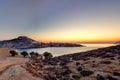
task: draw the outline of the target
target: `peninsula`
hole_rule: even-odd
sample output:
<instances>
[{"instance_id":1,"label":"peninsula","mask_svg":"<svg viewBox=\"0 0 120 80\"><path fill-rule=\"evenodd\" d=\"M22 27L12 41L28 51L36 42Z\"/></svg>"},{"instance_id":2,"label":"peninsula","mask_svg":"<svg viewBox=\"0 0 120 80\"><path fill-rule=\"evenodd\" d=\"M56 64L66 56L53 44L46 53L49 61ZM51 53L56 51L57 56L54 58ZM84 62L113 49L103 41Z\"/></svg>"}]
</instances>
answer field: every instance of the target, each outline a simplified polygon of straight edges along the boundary
<instances>
[{"instance_id":1,"label":"peninsula","mask_svg":"<svg viewBox=\"0 0 120 80\"><path fill-rule=\"evenodd\" d=\"M32 48L38 48L51 47L83 47L83 45L70 43L46 43L37 41L32 39L25 36L18 36L20 37L9 40L0 41L0 48L12 48L19 49Z\"/></svg>"}]
</instances>

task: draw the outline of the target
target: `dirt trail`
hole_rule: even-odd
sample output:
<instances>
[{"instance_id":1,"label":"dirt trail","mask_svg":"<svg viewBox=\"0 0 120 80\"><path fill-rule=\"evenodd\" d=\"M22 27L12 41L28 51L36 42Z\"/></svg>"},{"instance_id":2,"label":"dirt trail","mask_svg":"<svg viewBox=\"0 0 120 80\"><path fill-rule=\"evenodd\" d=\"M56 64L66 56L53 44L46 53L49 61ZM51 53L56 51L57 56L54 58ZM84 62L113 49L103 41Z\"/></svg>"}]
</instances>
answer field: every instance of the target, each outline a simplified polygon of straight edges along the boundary
<instances>
[{"instance_id":1,"label":"dirt trail","mask_svg":"<svg viewBox=\"0 0 120 80\"><path fill-rule=\"evenodd\" d=\"M40 79L34 76L23 68L24 67L21 67L22 64L23 66L25 62L29 60L30 59L24 58L20 58L6 57L5 58L1 57L0 58L0 80L43 80L41 79Z\"/></svg>"},{"instance_id":2,"label":"dirt trail","mask_svg":"<svg viewBox=\"0 0 120 80\"><path fill-rule=\"evenodd\" d=\"M10 65L6 65L8 66L1 67L0 71L0 75L1 75L8 69L13 66L18 65L16 64L12 64Z\"/></svg>"}]
</instances>

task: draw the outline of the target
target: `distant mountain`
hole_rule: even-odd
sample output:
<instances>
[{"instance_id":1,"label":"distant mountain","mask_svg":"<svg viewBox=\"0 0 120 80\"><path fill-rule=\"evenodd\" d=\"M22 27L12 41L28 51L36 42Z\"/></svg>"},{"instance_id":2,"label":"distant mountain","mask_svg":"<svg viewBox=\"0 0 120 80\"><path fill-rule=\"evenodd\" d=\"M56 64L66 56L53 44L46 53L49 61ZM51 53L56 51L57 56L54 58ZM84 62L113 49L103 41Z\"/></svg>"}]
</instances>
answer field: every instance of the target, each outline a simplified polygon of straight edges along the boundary
<instances>
[{"instance_id":1,"label":"distant mountain","mask_svg":"<svg viewBox=\"0 0 120 80\"><path fill-rule=\"evenodd\" d=\"M36 48L49 47L78 47L83 46L78 44L64 43L45 43L39 42L25 36L19 36L19 37L14 39L8 40L0 41L0 48L18 48L16 49L23 48Z\"/></svg>"},{"instance_id":2,"label":"distant mountain","mask_svg":"<svg viewBox=\"0 0 120 80\"><path fill-rule=\"evenodd\" d=\"M19 37L14 39L8 40L0 41L0 47L4 48L2 47L13 48L33 48L31 47L35 48L34 47L39 45L39 47L42 43L39 42L29 38L25 36L19 36Z\"/></svg>"},{"instance_id":3,"label":"distant mountain","mask_svg":"<svg viewBox=\"0 0 120 80\"><path fill-rule=\"evenodd\" d=\"M116 44L120 44L120 41L116 42L114 43Z\"/></svg>"}]
</instances>

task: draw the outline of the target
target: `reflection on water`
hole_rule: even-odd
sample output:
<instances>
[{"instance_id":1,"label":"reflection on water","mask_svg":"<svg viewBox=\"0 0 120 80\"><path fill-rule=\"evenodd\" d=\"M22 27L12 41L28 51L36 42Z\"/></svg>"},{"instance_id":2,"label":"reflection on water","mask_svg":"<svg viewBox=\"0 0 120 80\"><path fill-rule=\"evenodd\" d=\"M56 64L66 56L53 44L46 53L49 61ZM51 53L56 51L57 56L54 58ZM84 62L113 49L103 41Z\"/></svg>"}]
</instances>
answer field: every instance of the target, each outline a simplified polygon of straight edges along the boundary
<instances>
[{"instance_id":1,"label":"reflection on water","mask_svg":"<svg viewBox=\"0 0 120 80\"><path fill-rule=\"evenodd\" d=\"M26 51L29 52L33 52L31 51L38 52L40 54L41 54L47 51L47 52L51 52L53 55L54 56L58 56L66 54L74 53L78 52L82 52L95 49L103 47L106 47L114 45L115 44L82 44L86 46L87 47L50 47L44 48L30 49L19 49L18 52Z\"/></svg>"},{"instance_id":2,"label":"reflection on water","mask_svg":"<svg viewBox=\"0 0 120 80\"><path fill-rule=\"evenodd\" d=\"M115 44L82 44L88 47L105 47L117 45Z\"/></svg>"}]
</instances>

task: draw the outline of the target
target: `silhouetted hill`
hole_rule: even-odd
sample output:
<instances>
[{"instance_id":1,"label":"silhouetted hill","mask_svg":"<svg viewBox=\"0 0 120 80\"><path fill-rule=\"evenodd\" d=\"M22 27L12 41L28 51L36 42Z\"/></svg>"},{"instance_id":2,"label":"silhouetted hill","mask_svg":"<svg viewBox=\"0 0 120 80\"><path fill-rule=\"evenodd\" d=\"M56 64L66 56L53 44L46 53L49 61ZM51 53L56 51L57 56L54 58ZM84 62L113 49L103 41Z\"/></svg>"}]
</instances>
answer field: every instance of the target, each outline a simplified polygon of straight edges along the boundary
<instances>
[{"instance_id":1,"label":"silhouetted hill","mask_svg":"<svg viewBox=\"0 0 120 80\"><path fill-rule=\"evenodd\" d=\"M120 41L116 42L114 43L116 44L120 44Z\"/></svg>"},{"instance_id":2,"label":"silhouetted hill","mask_svg":"<svg viewBox=\"0 0 120 80\"><path fill-rule=\"evenodd\" d=\"M33 45L40 45L41 43L37 41L31 39L25 36L19 36L19 37L14 39L8 40L0 41L0 47L14 48L30 48L35 46Z\"/></svg>"},{"instance_id":3,"label":"silhouetted hill","mask_svg":"<svg viewBox=\"0 0 120 80\"><path fill-rule=\"evenodd\" d=\"M8 40L0 41L0 48L35 48L48 47L78 47L83 46L78 44L64 43L45 43L39 42L25 36L19 36L19 37L14 39Z\"/></svg>"}]
</instances>

